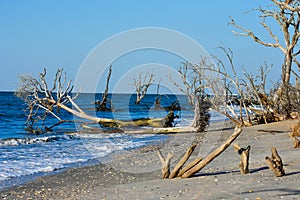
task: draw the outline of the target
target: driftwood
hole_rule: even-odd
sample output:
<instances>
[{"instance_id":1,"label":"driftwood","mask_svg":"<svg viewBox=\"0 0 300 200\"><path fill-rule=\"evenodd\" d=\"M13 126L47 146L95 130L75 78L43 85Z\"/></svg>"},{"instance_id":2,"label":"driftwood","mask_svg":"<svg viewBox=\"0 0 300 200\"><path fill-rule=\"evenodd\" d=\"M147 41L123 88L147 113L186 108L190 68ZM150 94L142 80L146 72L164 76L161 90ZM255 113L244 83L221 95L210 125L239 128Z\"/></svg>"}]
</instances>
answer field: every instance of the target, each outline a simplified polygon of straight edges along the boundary
<instances>
[{"instance_id":1,"label":"driftwood","mask_svg":"<svg viewBox=\"0 0 300 200\"><path fill-rule=\"evenodd\" d=\"M203 159L199 157L184 167L183 166L189 158L195 148L195 145L190 146L187 151L182 158L175 167L171 173L171 174L166 173L171 171L170 170L170 165L167 165L169 161L169 160L164 158L159 151L159 156L162 163L162 170L163 174L162 177L165 178L173 178L177 177L188 178L192 176L203 168L218 156L229 147L231 143L239 136L242 131L242 127L236 127L234 132L221 146L216 149L206 157ZM167 158L169 157L168 155Z\"/></svg>"},{"instance_id":2,"label":"driftwood","mask_svg":"<svg viewBox=\"0 0 300 200\"><path fill-rule=\"evenodd\" d=\"M164 179L169 177L170 173L170 161L173 157L174 155L169 153L166 158L162 156L162 155L159 149L158 150L158 155L161 161L162 165L162 178L164 178Z\"/></svg>"},{"instance_id":3,"label":"driftwood","mask_svg":"<svg viewBox=\"0 0 300 200\"><path fill-rule=\"evenodd\" d=\"M293 147L296 148L300 148L300 140L296 137L300 137L300 119L295 125L291 126L291 132L290 136L292 139L294 144Z\"/></svg>"},{"instance_id":4,"label":"driftwood","mask_svg":"<svg viewBox=\"0 0 300 200\"><path fill-rule=\"evenodd\" d=\"M240 127L236 127L234 132L221 146L216 149L211 153L195 166L188 171L184 173L181 177L183 178L187 178L192 176L196 173L200 171L202 169L213 160L217 157L228 148L233 141L239 136L242 131L242 128Z\"/></svg>"},{"instance_id":5,"label":"driftwood","mask_svg":"<svg viewBox=\"0 0 300 200\"><path fill-rule=\"evenodd\" d=\"M300 148L300 140L298 138L294 137L293 138L294 146L292 147L296 148Z\"/></svg>"},{"instance_id":6,"label":"driftwood","mask_svg":"<svg viewBox=\"0 0 300 200\"><path fill-rule=\"evenodd\" d=\"M274 173L275 176L277 177L281 177L285 175L285 170L284 172L282 160L277 151L276 148L273 147L271 150L272 152L271 158L269 157L267 157L265 158L267 163L269 167Z\"/></svg>"},{"instance_id":7,"label":"driftwood","mask_svg":"<svg viewBox=\"0 0 300 200\"><path fill-rule=\"evenodd\" d=\"M197 158L192 162L187 165L183 168L182 169L183 166L187 161L190 157L194 150L196 146L197 145L191 145L183 156L173 169L171 173L170 172L170 162L171 158L175 155L169 153L166 158L163 157L159 149L158 151L158 155L161 161L162 165L162 178L166 179L167 178L174 178L179 177L198 163L203 159L199 157Z\"/></svg>"},{"instance_id":8,"label":"driftwood","mask_svg":"<svg viewBox=\"0 0 300 200\"><path fill-rule=\"evenodd\" d=\"M251 149L250 145L245 148L240 148L238 144L234 144L234 147L237 152L240 156L240 161L239 166L241 174L245 174L249 173L249 163L250 147Z\"/></svg>"},{"instance_id":9,"label":"driftwood","mask_svg":"<svg viewBox=\"0 0 300 200\"><path fill-rule=\"evenodd\" d=\"M300 137L300 119L297 123L292 126L291 127L291 132L290 136L293 137Z\"/></svg>"},{"instance_id":10,"label":"driftwood","mask_svg":"<svg viewBox=\"0 0 300 200\"><path fill-rule=\"evenodd\" d=\"M173 178L177 176L179 172L179 171L183 165L184 165L191 155L194 150L196 146L197 145L193 145L191 146L190 146L185 154L177 164L172 171L169 177L169 178Z\"/></svg>"}]
</instances>

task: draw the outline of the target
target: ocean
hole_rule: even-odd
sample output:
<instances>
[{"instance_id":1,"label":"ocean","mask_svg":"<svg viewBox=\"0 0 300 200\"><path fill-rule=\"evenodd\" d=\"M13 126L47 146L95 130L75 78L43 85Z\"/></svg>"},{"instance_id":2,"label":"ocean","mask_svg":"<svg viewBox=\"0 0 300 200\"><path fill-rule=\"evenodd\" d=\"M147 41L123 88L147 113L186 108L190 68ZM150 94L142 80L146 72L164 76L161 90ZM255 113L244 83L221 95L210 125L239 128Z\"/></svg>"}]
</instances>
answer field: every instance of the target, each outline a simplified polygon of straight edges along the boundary
<instances>
[{"instance_id":1,"label":"ocean","mask_svg":"<svg viewBox=\"0 0 300 200\"><path fill-rule=\"evenodd\" d=\"M97 162L101 163L111 154L121 151L134 149L163 141L168 139L168 135L154 134L128 134L124 133L86 134L81 135L75 134L64 134L67 132L75 132L81 128L77 123L66 123L59 126L55 127L51 133L35 135L24 130L27 117L25 112L26 106L22 100L14 96L14 92L0 92L0 190L30 180L34 177L61 171L69 168L91 164ZM164 109L154 109L155 95L150 94L145 96L140 105L135 105L136 94L112 94L108 97L111 99L115 112L97 112L95 109L95 100L101 100L102 94L80 94L75 102L86 112L91 115L106 118L112 118L122 120L133 120L141 118L160 118L166 116L168 111ZM161 95L161 102L162 107L170 106L174 101L178 101L181 110L174 113L180 117L176 121L177 126L188 126L192 122L193 116L193 107L190 106L186 97L182 95ZM211 115L211 122L224 120L224 117L214 112L210 111ZM64 111L61 111L62 118L70 120L81 120ZM51 123L55 123L55 118L49 118L47 121Z\"/></svg>"}]
</instances>

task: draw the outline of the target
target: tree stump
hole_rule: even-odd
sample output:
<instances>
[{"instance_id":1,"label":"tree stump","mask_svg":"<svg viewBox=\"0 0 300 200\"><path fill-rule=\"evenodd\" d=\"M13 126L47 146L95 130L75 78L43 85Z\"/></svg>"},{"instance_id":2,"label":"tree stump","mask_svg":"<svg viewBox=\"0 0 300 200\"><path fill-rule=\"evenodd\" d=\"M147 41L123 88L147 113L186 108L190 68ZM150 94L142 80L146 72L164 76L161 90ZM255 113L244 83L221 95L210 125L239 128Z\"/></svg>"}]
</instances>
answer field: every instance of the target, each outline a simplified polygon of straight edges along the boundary
<instances>
[{"instance_id":1,"label":"tree stump","mask_svg":"<svg viewBox=\"0 0 300 200\"><path fill-rule=\"evenodd\" d=\"M240 161L239 166L241 174L245 174L249 173L249 162L250 148L251 148L249 144L247 147L248 148L242 148L237 145L239 144L234 144L234 147L237 152L240 156Z\"/></svg>"},{"instance_id":2,"label":"tree stump","mask_svg":"<svg viewBox=\"0 0 300 200\"><path fill-rule=\"evenodd\" d=\"M300 148L300 140L298 138L294 137L293 138L294 146L292 147L296 148Z\"/></svg>"},{"instance_id":3,"label":"tree stump","mask_svg":"<svg viewBox=\"0 0 300 200\"><path fill-rule=\"evenodd\" d=\"M285 175L285 170L284 172L282 160L277 151L276 148L273 147L271 150L272 152L271 158L269 157L267 157L265 158L267 163L269 167L274 173L275 176L277 177L281 177Z\"/></svg>"},{"instance_id":4,"label":"tree stump","mask_svg":"<svg viewBox=\"0 0 300 200\"><path fill-rule=\"evenodd\" d=\"M168 154L166 158L162 156L161 152L158 148L157 152L162 164L162 178L165 179L169 177L170 173L170 162L174 155L169 153Z\"/></svg>"}]
</instances>

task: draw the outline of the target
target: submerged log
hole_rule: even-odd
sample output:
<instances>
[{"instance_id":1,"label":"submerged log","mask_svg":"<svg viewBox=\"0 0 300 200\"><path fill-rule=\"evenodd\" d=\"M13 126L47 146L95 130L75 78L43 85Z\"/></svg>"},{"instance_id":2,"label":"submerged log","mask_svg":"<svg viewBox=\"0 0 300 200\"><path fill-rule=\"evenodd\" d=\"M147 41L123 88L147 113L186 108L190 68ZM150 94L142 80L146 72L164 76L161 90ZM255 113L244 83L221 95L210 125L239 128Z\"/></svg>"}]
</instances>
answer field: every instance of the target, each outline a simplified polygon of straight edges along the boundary
<instances>
[{"instance_id":1,"label":"submerged log","mask_svg":"<svg viewBox=\"0 0 300 200\"><path fill-rule=\"evenodd\" d=\"M275 176L277 177L281 177L285 175L285 170L284 172L282 160L277 151L276 148L273 147L271 150L272 154L270 159L270 157L267 157L265 158L267 163L269 167L274 173Z\"/></svg>"},{"instance_id":2,"label":"submerged log","mask_svg":"<svg viewBox=\"0 0 300 200\"><path fill-rule=\"evenodd\" d=\"M245 148L240 148L238 144L234 144L234 147L237 152L240 156L240 161L239 166L241 174L245 174L249 173L249 163L250 147L251 149L250 145Z\"/></svg>"}]
</instances>

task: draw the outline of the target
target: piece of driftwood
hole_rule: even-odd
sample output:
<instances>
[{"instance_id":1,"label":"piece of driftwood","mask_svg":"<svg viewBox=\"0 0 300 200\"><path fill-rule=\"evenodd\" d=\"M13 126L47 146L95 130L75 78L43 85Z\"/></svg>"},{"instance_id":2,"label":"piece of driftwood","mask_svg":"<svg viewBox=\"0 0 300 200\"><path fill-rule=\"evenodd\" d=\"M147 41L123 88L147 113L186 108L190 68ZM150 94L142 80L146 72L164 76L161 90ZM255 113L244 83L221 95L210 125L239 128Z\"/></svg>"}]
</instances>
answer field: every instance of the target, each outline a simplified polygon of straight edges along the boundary
<instances>
[{"instance_id":1,"label":"piece of driftwood","mask_svg":"<svg viewBox=\"0 0 300 200\"><path fill-rule=\"evenodd\" d=\"M238 144L234 144L234 147L237 152L240 156L240 161L239 166L241 174L245 174L249 173L249 160L250 150L251 148L249 144L247 147L248 148L241 148Z\"/></svg>"},{"instance_id":2,"label":"piece of driftwood","mask_svg":"<svg viewBox=\"0 0 300 200\"><path fill-rule=\"evenodd\" d=\"M170 163L171 157L172 159L174 155L169 153L166 158L162 155L160 150L158 148L158 155L162 164L162 177L163 179L170 178L174 178L178 177L178 174L182 174L186 171L188 170L200 161L201 159L198 158L194 161L186 166L182 169L181 169L182 167L190 157L196 147L195 143L188 148L186 152L174 168L170 174Z\"/></svg>"},{"instance_id":3,"label":"piece of driftwood","mask_svg":"<svg viewBox=\"0 0 300 200\"><path fill-rule=\"evenodd\" d=\"M164 158L159 150L158 151L158 155L161 161L162 165L162 178L173 178L177 177L188 178L192 176L203 168L218 156L229 147L231 143L239 136L242 131L242 127L236 127L233 134L220 146L211 153L206 157L203 160L201 157L197 157L194 161L185 166L184 165L187 161L194 150L196 146L197 145L191 145L170 174L170 160L173 156L172 154L168 154L166 158Z\"/></svg>"},{"instance_id":4,"label":"piece of driftwood","mask_svg":"<svg viewBox=\"0 0 300 200\"><path fill-rule=\"evenodd\" d=\"M158 148L157 152L162 164L162 178L165 179L169 177L170 173L170 162L174 155L169 153L168 153L167 157L163 157L160 150Z\"/></svg>"},{"instance_id":5,"label":"piece of driftwood","mask_svg":"<svg viewBox=\"0 0 300 200\"><path fill-rule=\"evenodd\" d=\"M271 150L272 154L270 159L270 157L267 157L265 158L267 163L269 167L274 173L275 176L277 177L281 177L285 175L285 170L284 172L282 160L277 151L276 148L273 147Z\"/></svg>"},{"instance_id":6,"label":"piece of driftwood","mask_svg":"<svg viewBox=\"0 0 300 200\"><path fill-rule=\"evenodd\" d=\"M179 162L178 162L172 171L169 177L169 178L173 178L177 177L179 171L189 158L194 150L196 146L195 144L193 145L191 145L186 152Z\"/></svg>"},{"instance_id":7,"label":"piece of driftwood","mask_svg":"<svg viewBox=\"0 0 300 200\"><path fill-rule=\"evenodd\" d=\"M211 153L196 165L186 172L180 177L185 178L187 178L192 176L196 173L198 172L213 160L217 157L228 148L233 141L239 136L242 131L242 128L240 127L236 127L234 133L220 146Z\"/></svg>"},{"instance_id":8,"label":"piece of driftwood","mask_svg":"<svg viewBox=\"0 0 300 200\"><path fill-rule=\"evenodd\" d=\"M293 138L294 146L292 147L296 148L300 148L300 140L298 138L294 137Z\"/></svg>"},{"instance_id":9,"label":"piece of driftwood","mask_svg":"<svg viewBox=\"0 0 300 200\"><path fill-rule=\"evenodd\" d=\"M197 157L195 160L188 164L180 170L177 176L178 177L180 177L186 172L195 166L200 162L202 161L202 157Z\"/></svg>"},{"instance_id":10,"label":"piece of driftwood","mask_svg":"<svg viewBox=\"0 0 300 200\"><path fill-rule=\"evenodd\" d=\"M291 126L291 132L290 136L293 137L300 137L300 119L297 123Z\"/></svg>"}]
</instances>

